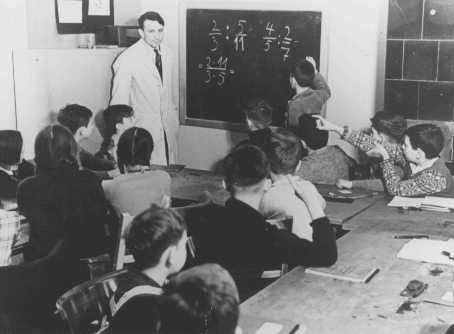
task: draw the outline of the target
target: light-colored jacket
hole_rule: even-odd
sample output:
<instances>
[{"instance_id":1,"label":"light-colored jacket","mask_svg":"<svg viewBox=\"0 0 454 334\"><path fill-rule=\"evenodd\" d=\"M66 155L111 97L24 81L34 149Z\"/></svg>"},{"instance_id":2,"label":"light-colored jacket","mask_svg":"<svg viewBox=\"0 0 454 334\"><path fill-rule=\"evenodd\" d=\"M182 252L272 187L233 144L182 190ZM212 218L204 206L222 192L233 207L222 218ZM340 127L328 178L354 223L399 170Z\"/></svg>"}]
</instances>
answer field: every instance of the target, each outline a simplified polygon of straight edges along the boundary
<instances>
[{"instance_id":1,"label":"light-colored jacket","mask_svg":"<svg viewBox=\"0 0 454 334\"><path fill-rule=\"evenodd\" d=\"M162 82L155 64L155 53L153 48L141 39L140 40L120 54L113 64L114 76L112 86L112 94L110 104L126 104L131 106L134 110L136 121L135 126L146 128L151 134L154 141L154 150L151 157L151 163L166 164L164 134L165 130L169 146L169 163L175 163L177 156L178 112L173 102L171 93L173 57L169 48L161 44L161 53L163 77Z\"/></svg>"}]
</instances>

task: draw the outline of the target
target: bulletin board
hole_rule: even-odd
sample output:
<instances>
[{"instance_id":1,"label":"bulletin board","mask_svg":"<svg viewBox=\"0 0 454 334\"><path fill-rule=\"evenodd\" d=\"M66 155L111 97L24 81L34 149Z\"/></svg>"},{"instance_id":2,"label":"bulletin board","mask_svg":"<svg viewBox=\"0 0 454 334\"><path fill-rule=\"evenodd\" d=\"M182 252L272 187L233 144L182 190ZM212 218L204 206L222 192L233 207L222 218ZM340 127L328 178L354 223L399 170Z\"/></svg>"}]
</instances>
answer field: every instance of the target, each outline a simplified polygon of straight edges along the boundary
<instances>
[{"instance_id":1,"label":"bulletin board","mask_svg":"<svg viewBox=\"0 0 454 334\"><path fill-rule=\"evenodd\" d=\"M289 65L296 59L311 56L320 65L323 35L322 37L322 11L293 8L284 10L266 7L259 3L229 3L224 7L207 2L198 2L196 6L188 3L180 7L180 71L181 75L180 88L180 120L181 124L238 130L244 129L244 116L241 108L249 98L265 98L273 107L275 125L283 120L288 101L294 93L289 85Z\"/></svg>"},{"instance_id":2,"label":"bulletin board","mask_svg":"<svg viewBox=\"0 0 454 334\"><path fill-rule=\"evenodd\" d=\"M113 0L55 0L55 12L57 28L57 32L60 34L95 33L98 27L110 25L114 25L114 7Z\"/></svg>"}]
</instances>

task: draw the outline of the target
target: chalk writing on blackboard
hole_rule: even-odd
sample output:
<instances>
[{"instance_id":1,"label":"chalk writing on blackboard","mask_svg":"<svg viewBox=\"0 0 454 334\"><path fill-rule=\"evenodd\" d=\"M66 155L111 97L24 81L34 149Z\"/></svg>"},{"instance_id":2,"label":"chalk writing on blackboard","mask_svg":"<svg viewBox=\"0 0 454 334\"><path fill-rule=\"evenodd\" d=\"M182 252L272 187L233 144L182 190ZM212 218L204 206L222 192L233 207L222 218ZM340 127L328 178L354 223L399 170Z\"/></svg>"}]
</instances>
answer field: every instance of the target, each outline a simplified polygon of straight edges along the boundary
<instances>
[{"instance_id":1,"label":"chalk writing on blackboard","mask_svg":"<svg viewBox=\"0 0 454 334\"><path fill-rule=\"evenodd\" d=\"M321 13L308 11L229 10L220 9L187 9L186 38L186 65L186 89L185 118L219 121L234 123L244 123L244 116L242 110L244 103L252 98L265 98L274 108L274 124L278 125L283 121L288 101L294 93L289 84L289 66L297 59L309 56L319 62L320 50Z\"/></svg>"}]
</instances>

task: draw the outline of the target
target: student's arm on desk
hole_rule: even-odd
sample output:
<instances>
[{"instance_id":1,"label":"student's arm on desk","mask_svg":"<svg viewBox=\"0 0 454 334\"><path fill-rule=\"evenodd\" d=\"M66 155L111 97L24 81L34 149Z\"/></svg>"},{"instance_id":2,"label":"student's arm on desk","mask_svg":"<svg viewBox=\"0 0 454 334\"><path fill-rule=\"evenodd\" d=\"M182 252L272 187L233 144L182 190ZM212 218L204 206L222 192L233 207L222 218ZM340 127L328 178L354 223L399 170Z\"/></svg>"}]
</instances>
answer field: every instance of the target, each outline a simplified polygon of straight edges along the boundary
<instances>
[{"instance_id":1,"label":"student's arm on desk","mask_svg":"<svg viewBox=\"0 0 454 334\"><path fill-rule=\"evenodd\" d=\"M361 188L373 191L377 191L382 192L384 191L383 181L380 179L363 179L361 180L352 180L352 186L355 188Z\"/></svg>"},{"instance_id":2,"label":"student's arm on desk","mask_svg":"<svg viewBox=\"0 0 454 334\"><path fill-rule=\"evenodd\" d=\"M381 162L381 165L386 188L389 194L397 196L411 197L412 196L427 195L444 191L447 186L447 181L445 177L434 170L429 168L420 172L415 176L407 180L402 180L391 160L388 159Z\"/></svg>"},{"instance_id":3,"label":"student's arm on desk","mask_svg":"<svg viewBox=\"0 0 454 334\"><path fill-rule=\"evenodd\" d=\"M316 267L319 266L330 266L336 262L337 258L337 247L334 233L328 219L325 215L315 192L302 191L294 181L289 177L290 182L298 194L306 203L309 211L313 220L311 224L313 231L313 241L311 242L305 239L302 239L287 231L279 230L274 230L276 243L275 244L281 253L284 261L288 261L290 265L299 265Z\"/></svg>"},{"instance_id":4,"label":"student's arm on desk","mask_svg":"<svg viewBox=\"0 0 454 334\"><path fill-rule=\"evenodd\" d=\"M311 223L313 230L313 241L302 239L291 233L285 230L278 230L275 226L270 227L270 231L273 235L273 244L282 261L292 265L300 265L314 267L325 267L333 265L337 260L337 247L334 233L327 217L322 217L315 220Z\"/></svg>"}]
</instances>

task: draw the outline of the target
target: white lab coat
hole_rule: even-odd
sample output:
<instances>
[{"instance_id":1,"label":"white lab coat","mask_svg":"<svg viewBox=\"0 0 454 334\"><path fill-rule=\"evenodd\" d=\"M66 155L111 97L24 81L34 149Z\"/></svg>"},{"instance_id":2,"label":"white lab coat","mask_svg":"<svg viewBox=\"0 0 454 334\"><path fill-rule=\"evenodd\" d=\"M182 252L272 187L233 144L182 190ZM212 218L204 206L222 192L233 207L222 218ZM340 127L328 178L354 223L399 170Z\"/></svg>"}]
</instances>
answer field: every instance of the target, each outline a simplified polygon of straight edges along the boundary
<instances>
[{"instance_id":1,"label":"white lab coat","mask_svg":"<svg viewBox=\"0 0 454 334\"><path fill-rule=\"evenodd\" d=\"M135 126L142 127L150 132L154 141L154 148L151 158L151 163L166 165L164 135L165 130L169 146L169 163L175 163L177 158L177 137L179 124L178 119L178 112L172 100L171 92L172 56L171 52L166 46L160 45L161 53L163 77L162 82L155 64L155 53L153 48L141 39L140 40L120 54L113 64L114 76L112 86L112 94L110 104L124 104L129 105L133 108L135 115Z\"/></svg>"}]
</instances>

